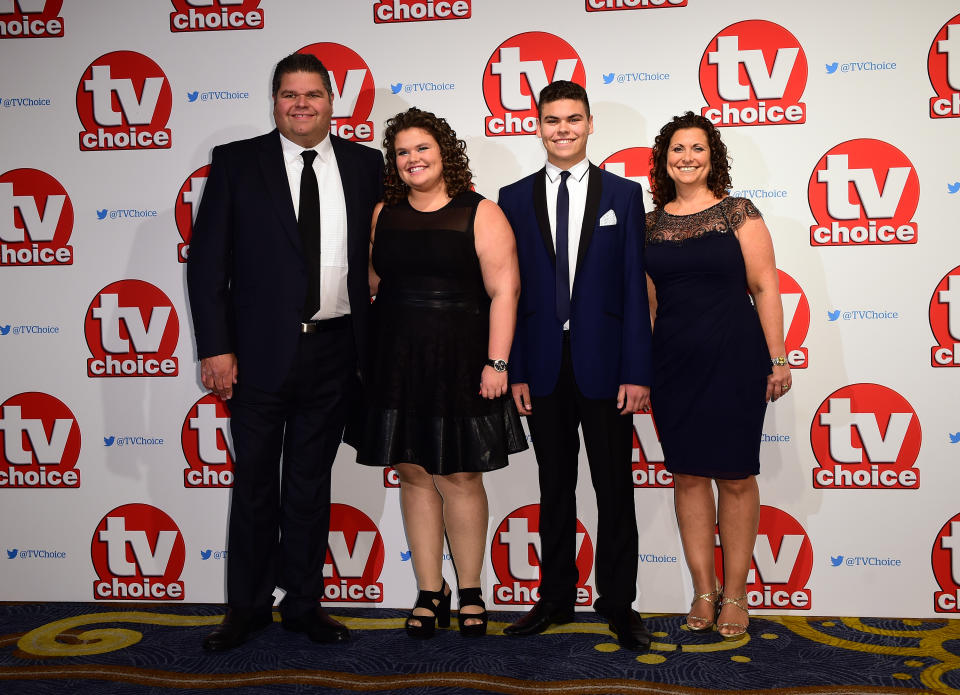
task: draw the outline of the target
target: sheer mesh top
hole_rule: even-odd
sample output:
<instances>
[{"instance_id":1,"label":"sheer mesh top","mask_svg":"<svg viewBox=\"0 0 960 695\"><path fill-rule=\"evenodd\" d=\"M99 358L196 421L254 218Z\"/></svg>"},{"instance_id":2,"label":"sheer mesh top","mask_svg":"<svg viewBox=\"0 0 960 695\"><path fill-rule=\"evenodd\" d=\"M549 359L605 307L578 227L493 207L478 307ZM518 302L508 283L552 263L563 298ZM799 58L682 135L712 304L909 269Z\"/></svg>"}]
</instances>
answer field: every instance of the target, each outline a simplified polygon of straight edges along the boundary
<instances>
[{"instance_id":1,"label":"sheer mesh top","mask_svg":"<svg viewBox=\"0 0 960 695\"><path fill-rule=\"evenodd\" d=\"M646 241L647 245L667 242L680 242L710 234L722 234L739 229L748 218L761 218L761 213L749 199L737 197L726 197L714 205L696 213L688 215L673 215L660 208L648 213L646 219Z\"/></svg>"}]
</instances>

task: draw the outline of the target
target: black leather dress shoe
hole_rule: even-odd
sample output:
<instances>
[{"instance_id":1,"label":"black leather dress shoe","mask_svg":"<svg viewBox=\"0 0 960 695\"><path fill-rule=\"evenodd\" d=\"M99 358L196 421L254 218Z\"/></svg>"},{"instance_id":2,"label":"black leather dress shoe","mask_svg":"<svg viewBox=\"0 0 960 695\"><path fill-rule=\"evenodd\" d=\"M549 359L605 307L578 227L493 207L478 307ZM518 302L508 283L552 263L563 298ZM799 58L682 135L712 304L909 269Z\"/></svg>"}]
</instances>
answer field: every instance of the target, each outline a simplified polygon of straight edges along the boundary
<instances>
[{"instance_id":1,"label":"black leather dress shoe","mask_svg":"<svg viewBox=\"0 0 960 695\"><path fill-rule=\"evenodd\" d=\"M555 603L540 599L529 612L512 624L504 628L504 634L515 636L526 636L541 633L553 624L562 624L572 622L575 618L573 607L565 607Z\"/></svg>"},{"instance_id":2,"label":"black leather dress shoe","mask_svg":"<svg viewBox=\"0 0 960 695\"><path fill-rule=\"evenodd\" d=\"M222 623L204 638L202 645L204 650L215 652L230 650L239 646L245 642L255 633L265 628L273 622L272 609L254 612L242 611L231 608L227 612Z\"/></svg>"},{"instance_id":3,"label":"black leather dress shoe","mask_svg":"<svg viewBox=\"0 0 960 695\"><path fill-rule=\"evenodd\" d=\"M320 643L335 643L348 641L350 637L349 630L341 623L332 618L323 608L319 606L313 610L303 615L292 617L283 617L282 626L289 631L305 633L312 641Z\"/></svg>"},{"instance_id":4,"label":"black leather dress shoe","mask_svg":"<svg viewBox=\"0 0 960 695\"><path fill-rule=\"evenodd\" d=\"M639 613L632 609L620 609L601 615L608 620L609 626L616 636L620 645L627 649L641 651L649 649L652 638L651 634L644 624Z\"/></svg>"}]
</instances>

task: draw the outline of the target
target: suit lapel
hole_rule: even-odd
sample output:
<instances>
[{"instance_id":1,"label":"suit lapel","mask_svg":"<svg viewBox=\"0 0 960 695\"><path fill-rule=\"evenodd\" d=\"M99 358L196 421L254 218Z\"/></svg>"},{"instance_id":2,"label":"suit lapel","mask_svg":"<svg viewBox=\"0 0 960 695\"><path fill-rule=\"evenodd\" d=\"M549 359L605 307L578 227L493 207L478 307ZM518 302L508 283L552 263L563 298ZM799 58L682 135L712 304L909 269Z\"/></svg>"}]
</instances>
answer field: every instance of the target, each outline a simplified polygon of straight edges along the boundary
<instances>
[{"instance_id":1,"label":"suit lapel","mask_svg":"<svg viewBox=\"0 0 960 695\"><path fill-rule=\"evenodd\" d=\"M574 279L579 269L589 247L596 225L602 190L601 169L590 163L587 193L579 244Z\"/></svg>"},{"instance_id":2,"label":"suit lapel","mask_svg":"<svg viewBox=\"0 0 960 695\"><path fill-rule=\"evenodd\" d=\"M286 168L283 158L278 130L274 130L261 140L258 155L258 162L263 175L264 185L281 221L281 226L293 245L299 249L301 244L297 226L296 214L293 205Z\"/></svg>"},{"instance_id":3,"label":"suit lapel","mask_svg":"<svg viewBox=\"0 0 960 695\"><path fill-rule=\"evenodd\" d=\"M546 178L545 169L542 169L534 175L533 186L533 193L534 209L539 228L544 244L552 262L556 264L556 254L555 247L549 221L546 196Z\"/></svg>"}]
</instances>

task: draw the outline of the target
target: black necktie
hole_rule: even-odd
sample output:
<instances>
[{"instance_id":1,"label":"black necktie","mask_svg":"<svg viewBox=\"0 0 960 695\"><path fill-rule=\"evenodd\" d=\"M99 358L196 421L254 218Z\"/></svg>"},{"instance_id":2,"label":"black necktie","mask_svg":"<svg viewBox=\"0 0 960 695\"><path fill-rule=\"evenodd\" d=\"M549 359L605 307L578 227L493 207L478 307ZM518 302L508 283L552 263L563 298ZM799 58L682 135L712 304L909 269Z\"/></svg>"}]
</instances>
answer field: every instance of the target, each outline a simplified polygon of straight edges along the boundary
<instances>
[{"instance_id":1,"label":"black necktie","mask_svg":"<svg viewBox=\"0 0 960 695\"><path fill-rule=\"evenodd\" d=\"M320 211L318 182L312 164L318 152L312 150L305 150L301 153L304 163L300 184L298 228L308 271L308 285L302 318L306 321L311 319L320 306L320 258L321 254L320 235Z\"/></svg>"},{"instance_id":2,"label":"black necktie","mask_svg":"<svg viewBox=\"0 0 960 695\"><path fill-rule=\"evenodd\" d=\"M561 171L560 176L560 182L557 195L556 216L556 308L557 316L561 323L565 323L569 320L570 308L570 297L568 235L569 219L569 194L566 181L570 175L570 171Z\"/></svg>"}]
</instances>

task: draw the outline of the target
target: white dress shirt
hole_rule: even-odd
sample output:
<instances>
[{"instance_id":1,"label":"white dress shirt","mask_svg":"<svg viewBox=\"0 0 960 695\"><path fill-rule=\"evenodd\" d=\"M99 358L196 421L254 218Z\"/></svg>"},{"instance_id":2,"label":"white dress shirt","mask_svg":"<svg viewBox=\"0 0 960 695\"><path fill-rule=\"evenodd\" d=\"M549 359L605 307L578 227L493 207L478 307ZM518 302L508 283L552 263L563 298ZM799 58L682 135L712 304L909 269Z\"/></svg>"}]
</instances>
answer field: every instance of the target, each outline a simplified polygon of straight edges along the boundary
<instances>
[{"instance_id":1,"label":"white dress shirt","mask_svg":"<svg viewBox=\"0 0 960 695\"><path fill-rule=\"evenodd\" d=\"M317 178L320 198L321 230L321 300L319 310L311 317L319 321L351 313L347 287L348 255L346 207L339 170L330 137L326 137L313 149L318 153L312 165ZM280 136L284 160L295 213L299 216L300 183L304 164L301 154L305 149L281 135Z\"/></svg>"},{"instance_id":2,"label":"white dress shirt","mask_svg":"<svg viewBox=\"0 0 960 695\"><path fill-rule=\"evenodd\" d=\"M570 176L566 179L569 196L568 241L568 259L571 296L575 279L575 273L586 201L589 176L589 160L585 158L568 169ZM552 239L556 249L556 209L561 169L548 161L545 166L546 176L546 200ZM569 329L569 320L564 325L564 330Z\"/></svg>"}]
</instances>

